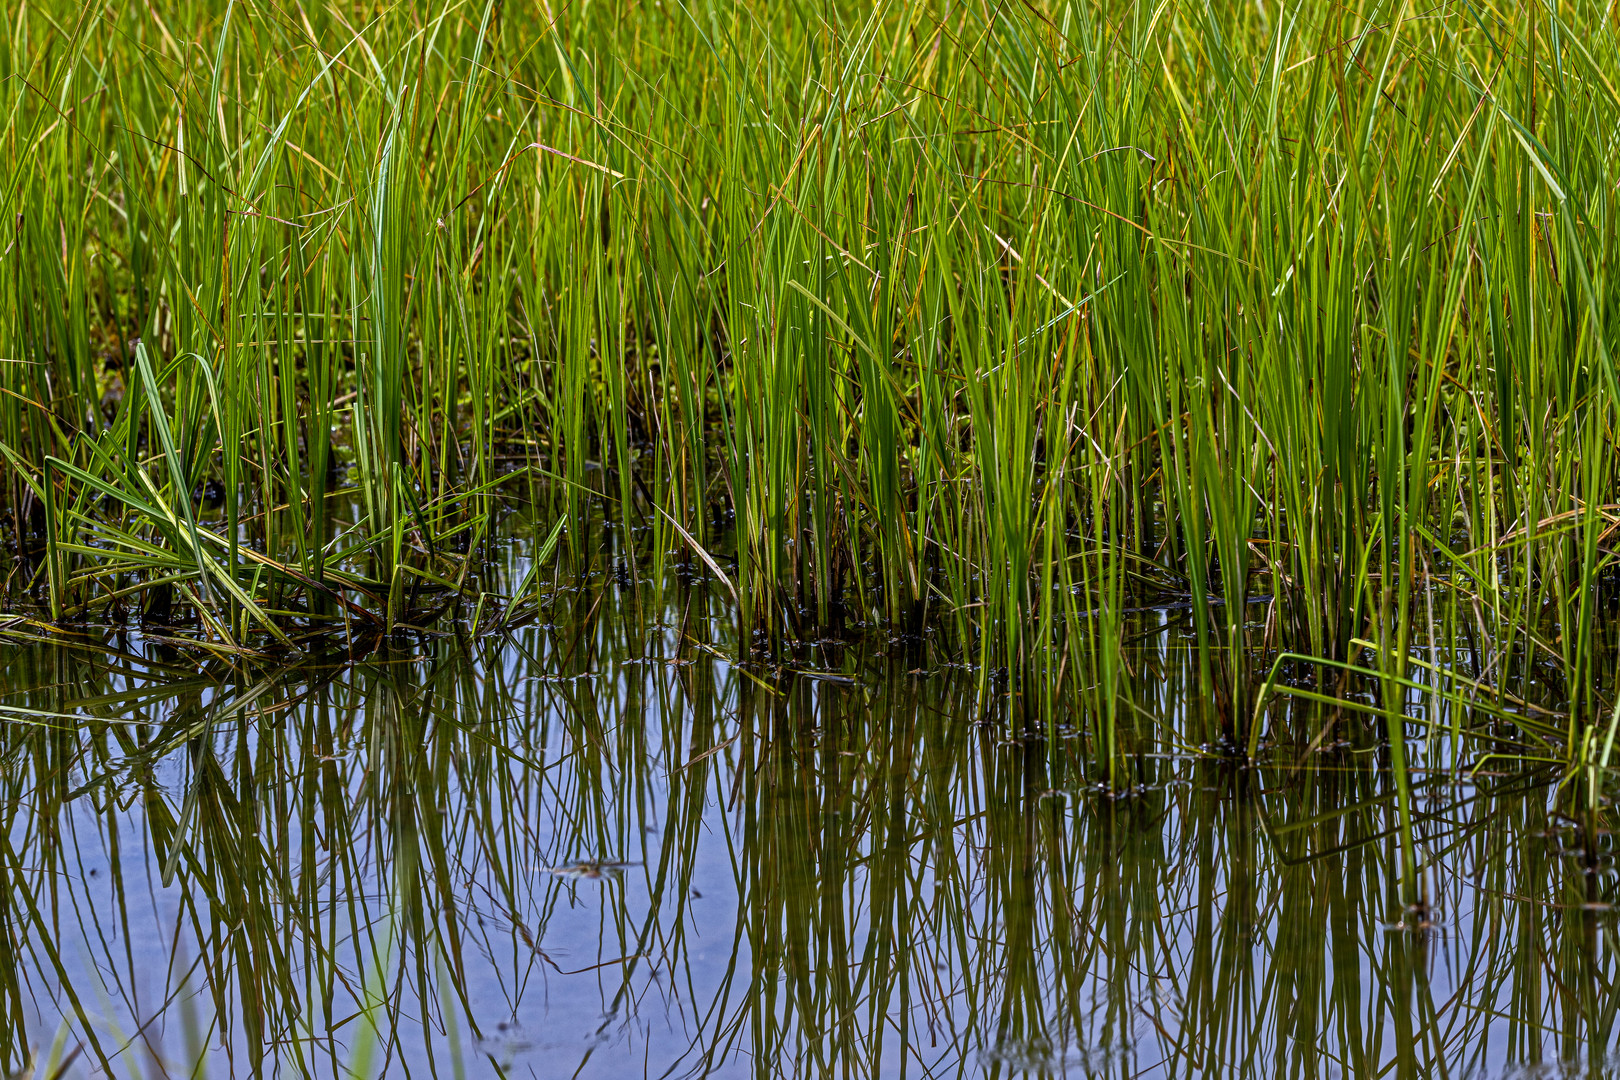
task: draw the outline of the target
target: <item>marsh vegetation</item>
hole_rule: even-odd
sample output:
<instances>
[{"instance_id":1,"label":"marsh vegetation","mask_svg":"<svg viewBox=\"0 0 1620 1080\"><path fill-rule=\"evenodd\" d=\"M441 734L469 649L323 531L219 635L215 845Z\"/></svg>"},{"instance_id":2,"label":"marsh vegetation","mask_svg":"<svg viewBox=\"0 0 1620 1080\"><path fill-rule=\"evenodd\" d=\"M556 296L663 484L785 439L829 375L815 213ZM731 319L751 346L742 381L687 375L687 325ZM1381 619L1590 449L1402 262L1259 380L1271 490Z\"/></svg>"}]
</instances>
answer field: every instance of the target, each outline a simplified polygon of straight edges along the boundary
<instances>
[{"instance_id":1,"label":"marsh vegetation","mask_svg":"<svg viewBox=\"0 0 1620 1080\"><path fill-rule=\"evenodd\" d=\"M577 524L594 502L626 531L626 572L659 588L671 558L724 581L746 629L773 644L848 620L937 632L956 655L1041 708L1085 694L1106 726L1123 664L1115 646L1126 609L1166 599L1190 604L1201 680L1229 737L1247 742L1257 688L1277 650L1364 664L1399 680L1422 636L1473 695L1501 703L1517 678L1548 678L1570 720L1561 754L1586 763L1613 698L1598 629L1613 601L1615 373L1611 356L1616 36L1604 6L1072 5L684 5L655 3L359 9L183 4L170 11L28 4L9 22L0 78L6 98L0 439L14 568L8 583L54 624L129 614L188 621L214 649L297 649L313 629L420 619L433 592L476 592L495 507L516 499L560 526L558 555L581 555ZM360 508L341 522L329 504L341 488Z\"/></svg>"},{"instance_id":2,"label":"marsh vegetation","mask_svg":"<svg viewBox=\"0 0 1620 1080\"><path fill-rule=\"evenodd\" d=\"M1488 1007L1473 988L1413 1013L1438 891L1453 882L1455 925L1550 928L1456 883L1523 872L1499 892L1586 921L1579 985L1608 985L1607 856L1620 685L1615 675L1620 384L1615 369L1619 29L1603 3L1055 2L788 3L783 0L106 5L23 3L0 25L0 651L30 675L6 675L15 955L61 932L62 829L144 852L153 903L193 903L163 994L207 985L221 1046L259 1066L360 1017L364 1054L408 1053L394 1035L410 983L421 1063L443 1060L422 1038L489 1039L464 982L471 881L518 927L595 888L612 1024L657 993L702 1052L809 1069L887 1046L872 1071L904 1071L925 1012L932 1052L1001 1069L1059 1069L1071 1045L1120 1047L1144 1000L1091 992L1096 960L1018 951L1106 913L1068 900L1136 821L1176 850L1149 897L1228 886L1242 848L1254 934L1312 874L1338 875L1345 917L1415 936L1356 967L1406 1004L1301 971L1348 1055L1387 1011L1392 1055L1432 1053L1515 1016L1502 1061L1537 1061L1545 1030L1576 1031L1556 1056L1597 1062L1579 1042L1612 1037L1606 992ZM740 929L724 990L671 990L672 967L639 960L650 933L681 957L688 914L653 862L697 858L697 841L645 840L648 823L723 834ZM1346 806L1372 815L1346 851L1384 850L1376 871L1306 860L1272 825L1349 828ZM158 1014L133 996L109 1012L55 997L88 1061ZM1500 847L1552 829L1585 855L1587 899L1566 902L1562 872ZM1241 1022L1276 1015L1263 1045L1292 1055L1302 1006L1266 982ZM1547 973L1483 930L1469 959L1537 994ZM612 662L655 658L646 685L586 664L598 633L619 635ZM924 922L954 936L932 975L907 951ZM14 1007L8 1069L22 1068L40 1017ZM81 970L48 949L27 961L70 995ZM804 821L785 829L770 776L802 785ZM1213 924L1179 940L1224 980ZM1103 952L1116 964L1141 945L1135 913ZM591 804L543 835L526 833L573 798ZM811 866L835 888L802 912ZM542 795L561 753L571 793ZM970 870L945 851L1008 852ZM1461 1000L1490 1013L1432 1026Z\"/></svg>"}]
</instances>

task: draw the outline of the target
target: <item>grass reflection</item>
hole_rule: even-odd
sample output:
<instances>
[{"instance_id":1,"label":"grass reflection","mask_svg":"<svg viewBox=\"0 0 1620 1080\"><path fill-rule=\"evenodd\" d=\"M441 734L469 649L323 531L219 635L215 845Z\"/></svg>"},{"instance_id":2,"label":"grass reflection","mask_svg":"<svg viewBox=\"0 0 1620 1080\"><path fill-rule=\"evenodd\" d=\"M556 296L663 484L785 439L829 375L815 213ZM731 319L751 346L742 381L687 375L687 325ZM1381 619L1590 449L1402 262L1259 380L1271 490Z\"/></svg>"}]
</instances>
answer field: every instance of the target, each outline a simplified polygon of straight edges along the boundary
<instances>
[{"instance_id":1,"label":"grass reflection","mask_svg":"<svg viewBox=\"0 0 1620 1080\"><path fill-rule=\"evenodd\" d=\"M502 648L431 637L330 666L254 674L197 666L138 649L19 648L4 675L3 864L13 901L0 909L0 1065L7 1075L552 1076L1399 1076L1614 1075L1617 884L1606 811L1582 821L1557 814L1540 775L1483 772L1470 784L1419 756L1412 795L1422 903L1406 903L1395 794L1374 733L1343 721L1336 740L1279 748L1263 768L1146 752L1152 731L1132 735L1133 796L1100 796L1085 745L1051 747L975 710L975 678L856 654L817 661L855 680L747 677L711 652L682 649L681 618L658 623L612 592L573 600ZM1142 712L1166 716L1190 681L1161 653L1139 664Z\"/></svg>"}]
</instances>

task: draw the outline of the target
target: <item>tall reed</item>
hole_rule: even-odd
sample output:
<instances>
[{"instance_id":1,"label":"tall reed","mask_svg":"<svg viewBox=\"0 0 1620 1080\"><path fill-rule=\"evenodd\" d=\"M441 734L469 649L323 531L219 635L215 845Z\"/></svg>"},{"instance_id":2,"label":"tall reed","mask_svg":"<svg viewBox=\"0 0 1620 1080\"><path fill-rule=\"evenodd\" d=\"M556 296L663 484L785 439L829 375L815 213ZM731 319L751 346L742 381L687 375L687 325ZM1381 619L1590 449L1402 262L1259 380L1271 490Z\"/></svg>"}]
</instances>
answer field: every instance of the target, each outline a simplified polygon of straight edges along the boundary
<instances>
[{"instance_id":1,"label":"tall reed","mask_svg":"<svg viewBox=\"0 0 1620 1080\"><path fill-rule=\"evenodd\" d=\"M444 590L466 590L500 497L537 499L580 557L593 504L632 537L626 572L659 588L670 556L726 577L745 627L772 648L846 621L876 620L936 639L981 670L981 690L1059 723L1069 704L1112 724L1126 606L1189 603L1208 712L1192 739L1249 741L1258 685L1277 650L1378 666L1391 711L1420 651L1495 698L1532 675L1569 718L1564 746L1599 749L1612 708L1601 622L1614 603L1611 534L1616 520L1613 123L1620 66L1614 21L1596 2L1486 6L1079 2L985 5L740 2L303 8L185 1L161 12L41 2L16 11L1 49L0 496L24 561L10 579L58 623L139 602L151 619L194 617L219 648L243 648L330 618L409 624ZM346 523L333 510L346 477L362 510Z\"/></svg>"}]
</instances>

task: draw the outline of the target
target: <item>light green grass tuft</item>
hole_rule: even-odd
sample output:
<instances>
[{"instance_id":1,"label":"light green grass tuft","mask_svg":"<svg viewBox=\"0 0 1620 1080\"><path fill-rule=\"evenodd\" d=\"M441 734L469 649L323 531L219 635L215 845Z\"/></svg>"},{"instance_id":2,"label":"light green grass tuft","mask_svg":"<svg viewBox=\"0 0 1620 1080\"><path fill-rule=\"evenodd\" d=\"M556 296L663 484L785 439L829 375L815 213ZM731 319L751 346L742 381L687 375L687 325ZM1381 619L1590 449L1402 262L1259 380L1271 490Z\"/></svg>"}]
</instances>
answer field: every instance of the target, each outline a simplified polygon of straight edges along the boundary
<instances>
[{"instance_id":1,"label":"light green grass tuft","mask_svg":"<svg viewBox=\"0 0 1620 1080\"><path fill-rule=\"evenodd\" d=\"M847 617L927 630L982 671L981 690L1036 704L1049 724L1076 701L1107 728L1119 709L1124 607L1190 601L1209 722L1187 737L1249 742L1258 688L1279 651L1378 666L1392 713L1420 652L1492 699L1533 676L1566 708L1572 749L1614 714L1599 628L1612 599L1616 485L1616 23L1602 4L1242 3L798 4L637 0L559 5L295 6L188 2L157 9L30 3L9 17L0 54L0 498L25 559L11 579L61 621L137 597L150 610L195 609L206 635L235 646L311 619L409 620L423 589L465 585L502 493L535 500L550 521L582 522L597 506L633 537L628 573L659 588L669 557L727 563L743 626L778 643ZM218 519L194 520L190 498L210 480L225 493ZM364 513L342 526L328 505L345 474ZM558 551L582 557L582 530L565 529Z\"/></svg>"}]
</instances>

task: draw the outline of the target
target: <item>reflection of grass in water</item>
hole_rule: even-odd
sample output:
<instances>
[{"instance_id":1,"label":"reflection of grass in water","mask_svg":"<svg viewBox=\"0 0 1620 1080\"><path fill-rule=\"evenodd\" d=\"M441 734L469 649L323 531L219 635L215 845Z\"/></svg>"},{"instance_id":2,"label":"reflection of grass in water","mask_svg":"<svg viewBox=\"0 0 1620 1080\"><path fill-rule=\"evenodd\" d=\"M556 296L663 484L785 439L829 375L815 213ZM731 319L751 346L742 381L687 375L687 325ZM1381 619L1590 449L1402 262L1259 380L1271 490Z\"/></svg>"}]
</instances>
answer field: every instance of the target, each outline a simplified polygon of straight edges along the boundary
<instances>
[{"instance_id":1,"label":"reflection of grass in water","mask_svg":"<svg viewBox=\"0 0 1620 1080\"><path fill-rule=\"evenodd\" d=\"M488 1058L619 1075L627 1047L646 1046L678 1075L713 1068L764 1075L1002 1072L1140 1073L1168 1054L1166 1072L1263 1076L1414 1070L1583 1054L1614 1039L1613 918L1579 905L1617 902L1608 838L1550 819L1534 777L1494 777L1501 794L1475 793L1417 762L1413 827L1427 882L1429 934L1390 929L1405 919L1393 791L1369 764L1374 732L1347 725L1355 744L1254 770L1133 754L1138 796L1113 802L1094 793L1090 757L972 722L972 680L895 678L845 685L787 678L775 696L705 660L685 668L614 663L644 649L608 600L578 647L567 625L472 661L453 644L258 684L166 676L151 687L129 668L65 650L27 650L7 673L8 702L46 712L117 715L117 722L11 724L4 732L4 862L13 892L0 939L8 1070L24 1067L29 1037L48 1038L29 1013L59 1007L86 1062L175 1051L203 1039L209 1076L272 1069L336 1076L359 1064L394 1075L408 1058ZM1170 663L1146 703L1168 716L1197 674ZM142 941L146 888L173 881L158 941ZM715 918L717 897L713 880L730 881L741 903L735 928ZM182 986L201 993L190 1028L162 1006ZM188 977L149 962L144 946L196 960ZM580 879L551 871L611 864L618 872ZM567 1040L534 1016L579 1020ZM601 1019L566 1011L589 997Z\"/></svg>"}]
</instances>

